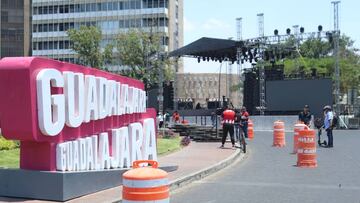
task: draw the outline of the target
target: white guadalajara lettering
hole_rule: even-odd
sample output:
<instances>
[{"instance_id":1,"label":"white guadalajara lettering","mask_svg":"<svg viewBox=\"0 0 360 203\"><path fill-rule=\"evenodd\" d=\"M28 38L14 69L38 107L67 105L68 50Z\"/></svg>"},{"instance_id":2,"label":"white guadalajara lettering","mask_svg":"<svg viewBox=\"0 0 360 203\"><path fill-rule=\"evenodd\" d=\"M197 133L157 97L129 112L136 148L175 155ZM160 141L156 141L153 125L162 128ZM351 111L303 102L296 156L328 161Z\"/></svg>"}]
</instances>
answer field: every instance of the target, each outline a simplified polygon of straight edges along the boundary
<instances>
[{"instance_id":1,"label":"white guadalajara lettering","mask_svg":"<svg viewBox=\"0 0 360 203\"><path fill-rule=\"evenodd\" d=\"M44 135L51 136L56 136L61 132L65 125L74 128L78 127L84 122L86 123L95 120L103 119L109 116L129 114L146 112L146 92L140 89L112 80L108 80L102 77L96 77L92 75L85 75L81 73L76 73L68 71L62 73L55 69L42 69L37 76L37 92L38 114L39 128ZM63 94L51 94L51 87L64 89Z\"/></svg>"},{"instance_id":2,"label":"white guadalajara lettering","mask_svg":"<svg viewBox=\"0 0 360 203\"><path fill-rule=\"evenodd\" d=\"M40 131L46 136L58 136L65 126L76 128L80 127L82 123L99 120L111 116L117 116L136 113L146 113L146 94L143 90L112 80L107 80L106 78L67 71L61 72L55 69L43 69L36 76L38 119ZM98 170L114 168L121 168L130 167L133 161L142 159L157 160L155 120L152 117L139 122L131 123L127 126L120 128L111 130L110 137L108 132L104 132L100 134L61 143L57 144L56 149L56 168L60 171L77 171ZM63 88L63 93L56 94L52 94L52 88Z\"/></svg>"},{"instance_id":3,"label":"white guadalajara lettering","mask_svg":"<svg viewBox=\"0 0 360 203\"><path fill-rule=\"evenodd\" d=\"M133 161L146 159L147 160L157 160L156 140L156 136L154 119L150 118L144 120L143 125L140 123L133 123L128 126L117 129L113 129L111 133L111 148L109 142L109 133L101 133L98 137L98 135L58 144L56 150L56 162L57 170L62 171L77 171L100 170L114 168L130 168Z\"/></svg>"}]
</instances>

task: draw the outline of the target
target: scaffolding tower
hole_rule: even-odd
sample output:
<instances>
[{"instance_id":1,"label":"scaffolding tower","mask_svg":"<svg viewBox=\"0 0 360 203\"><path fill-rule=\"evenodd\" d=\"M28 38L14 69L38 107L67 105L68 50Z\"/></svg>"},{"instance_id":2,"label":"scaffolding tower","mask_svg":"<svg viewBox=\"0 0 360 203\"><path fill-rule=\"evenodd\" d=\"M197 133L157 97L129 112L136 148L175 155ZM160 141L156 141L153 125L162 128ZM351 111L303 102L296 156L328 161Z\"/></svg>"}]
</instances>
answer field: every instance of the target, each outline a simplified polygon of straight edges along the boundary
<instances>
[{"instance_id":1,"label":"scaffolding tower","mask_svg":"<svg viewBox=\"0 0 360 203\"><path fill-rule=\"evenodd\" d=\"M339 7L340 1L334 1L332 2L334 9L334 47L335 67L335 98L336 106L335 108L337 113L340 113L340 76L339 57L339 40L340 36L339 23Z\"/></svg>"},{"instance_id":2,"label":"scaffolding tower","mask_svg":"<svg viewBox=\"0 0 360 203\"><path fill-rule=\"evenodd\" d=\"M260 115L264 115L265 114L266 104L265 93L266 95L265 88L265 71L263 55L265 50L264 47L265 42L263 42L264 40L264 15L265 14L261 13L257 15L258 19L258 26L259 34L259 38L261 41L259 48L261 50L259 50L262 56L260 57L259 66L259 109Z\"/></svg>"},{"instance_id":3,"label":"scaffolding tower","mask_svg":"<svg viewBox=\"0 0 360 203\"><path fill-rule=\"evenodd\" d=\"M237 76L239 87L238 91L242 92L241 91L241 87L240 83L242 82L242 76L241 78L242 71L241 54L241 48L239 47L237 47ZM243 40L242 35L242 18L240 17L241 18L236 18L237 34L237 41L239 42Z\"/></svg>"}]
</instances>

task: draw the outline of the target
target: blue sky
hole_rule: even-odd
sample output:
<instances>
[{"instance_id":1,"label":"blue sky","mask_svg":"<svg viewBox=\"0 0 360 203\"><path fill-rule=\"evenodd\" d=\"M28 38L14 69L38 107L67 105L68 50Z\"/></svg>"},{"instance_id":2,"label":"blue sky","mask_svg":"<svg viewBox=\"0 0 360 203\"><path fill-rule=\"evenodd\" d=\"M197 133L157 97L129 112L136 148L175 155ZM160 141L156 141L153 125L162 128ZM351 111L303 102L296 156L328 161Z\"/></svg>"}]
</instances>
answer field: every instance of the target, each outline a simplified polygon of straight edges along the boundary
<instances>
[{"instance_id":1,"label":"blue sky","mask_svg":"<svg viewBox=\"0 0 360 203\"><path fill-rule=\"evenodd\" d=\"M235 19L238 17L243 17L243 37L244 39L258 36L257 13L264 13L265 23L265 35L272 35L274 29L278 29L281 35L285 33L286 28L292 28L293 25L299 25L305 28L305 32L309 32L316 31L318 25L322 25L324 30L333 30L333 8L330 0L233 0L224 0L220 1L214 0L184 0L184 29L185 45L202 37L228 38L232 37L236 40L236 23ZM340 6L340 26L341 32L351 37L355 42L356 47L360 47L360 0L342 0ZM185 59L184 67L186 72L201 73L215 73L219 71L219 63L213 63L203 62L198 64L196 59Z\"/></svg>"}]
</instances>

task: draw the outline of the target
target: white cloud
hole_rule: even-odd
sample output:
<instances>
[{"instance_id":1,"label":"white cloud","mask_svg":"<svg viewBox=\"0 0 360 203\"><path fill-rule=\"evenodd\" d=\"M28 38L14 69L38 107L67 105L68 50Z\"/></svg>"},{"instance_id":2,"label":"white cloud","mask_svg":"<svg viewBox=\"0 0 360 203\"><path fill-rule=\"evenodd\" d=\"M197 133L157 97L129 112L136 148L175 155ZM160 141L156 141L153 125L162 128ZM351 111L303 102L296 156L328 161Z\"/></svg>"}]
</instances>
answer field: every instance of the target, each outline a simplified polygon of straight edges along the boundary
<instances>
[{"instance_id":1,"label":"white cloud","mask_svg":"<svg viewBox=\"0 0 360 203\"><path fill-rule=\"evenodd\" d=\"M202 28L207 30L222 29L229 29L231 26L227 23L220 20L218 19L212 18L208 20L202 25Z\"/></svg>"}]
</instances>

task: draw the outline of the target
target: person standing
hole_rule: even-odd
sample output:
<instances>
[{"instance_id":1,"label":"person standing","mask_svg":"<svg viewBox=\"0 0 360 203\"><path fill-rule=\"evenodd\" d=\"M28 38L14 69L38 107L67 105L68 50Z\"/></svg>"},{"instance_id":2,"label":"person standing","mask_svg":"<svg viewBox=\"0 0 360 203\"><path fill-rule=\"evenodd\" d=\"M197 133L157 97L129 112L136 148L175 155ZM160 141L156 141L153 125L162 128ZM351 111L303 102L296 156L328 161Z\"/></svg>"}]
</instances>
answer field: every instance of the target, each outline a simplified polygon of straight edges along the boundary
<instances>
[{"instance_id":1,"label":"person standing","mask_svg":"<svg viewBox=\"0 0 360 203\"><path fill-rule=\"evenodd\" d=\"M172 116L173 122L178 123L180 122L180 113L179 115L178 111L175 111Z\"/></svg>"},{"instance_id":2,"label":"person standing","mask_svg":"<svg viewBox=\"0 0 360 203\"><path fill-rule=\"evenodd\" d=\"M241 118L241 114L240 110L235 110L235 121L234 125L235 135L235 140L238 141L240 137L239 138L240 134L240 126Z\"/></svg>"},{"instance_id":3,"label":"person standing","mask_svg":"<svg viewBox=\"0 0 360 203\"><path fill-rule=\"evenodd\" d=\"M249 113L247 111L245 106L243 106L241 110L240 125L241 128L244 134L245 138L248 138L248 127Z\"/></svg>"},{"instance_id":4,"label":"person standing","mask_svg":"<svg viewBox=\"0 0 360 203\"><path fill-rule=\"evenodd\" d=\"M159 112L157 118L159 122L159 126L158 124L159 128L159 129L163 127L164 121L164 117L161 112Z\"/></svg>"},{"instance_id":5,"label":"person standing","mask_svg":"<svg viewBox=\"0 0 360 203\"><path fill-rule=\"evenodd\" d=\"M327 131L328 141L328 145L325 147L329 148L333 148L333 124L334 114L333 114L331 106L328 105L323 108L324 114L324 126L326 133Z\"/></svg>"},{"instance_id":6,"label":"person standing","mask_svg":"<svg viewBox=\"0 0 360 203\"><path fill-rule=\"evenodd\" d=\"M164 115L164 126L167 127L168 127L170 120L170 113L167 111Z\"/></svg>"},{"instance_id":7,"label":"person standing","mask_svg":"<svg viewBox=\"0 0 360 203\"><path fill-rule=\"evenodd\" d=\"M298 115L298 120L303 123L309 127L311 126L312 114L311 116L310 110L308 105L305 105L303 111L299 113L301 114Z\"/></svg>"},{"instance_id":8,"label":"person standing","mask_svg":"<svg viewBox=\"0 0 360 203\"><path fill-rule=\"evenodd\" d=\"M220 147L220 148L224 148L224 145L228 134L230 134L231 141L233 149L234 147L235 149L234 131L235 113L233 110L227 107L226 107L222 114L223 131L222 140L222 144Z\"/></svg>"},{"instance_id":9,"label":"person standing","mask_svg":"<svg viewBox=\"0 0 360 203\"><path fill-rule=\"evenodd\" d=\"M216 122L217 116L215 112L212 112L211 115L212 128L215 128L216 126Z\"/></svg>"}]
</instances>

